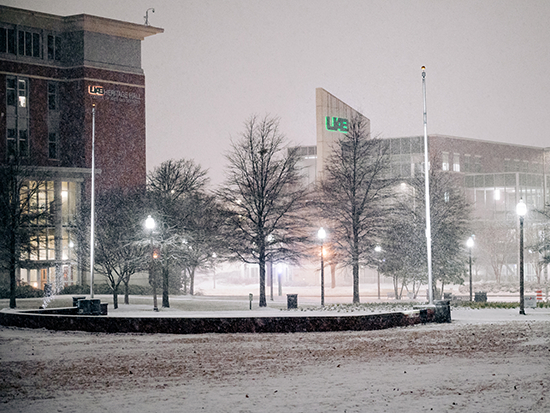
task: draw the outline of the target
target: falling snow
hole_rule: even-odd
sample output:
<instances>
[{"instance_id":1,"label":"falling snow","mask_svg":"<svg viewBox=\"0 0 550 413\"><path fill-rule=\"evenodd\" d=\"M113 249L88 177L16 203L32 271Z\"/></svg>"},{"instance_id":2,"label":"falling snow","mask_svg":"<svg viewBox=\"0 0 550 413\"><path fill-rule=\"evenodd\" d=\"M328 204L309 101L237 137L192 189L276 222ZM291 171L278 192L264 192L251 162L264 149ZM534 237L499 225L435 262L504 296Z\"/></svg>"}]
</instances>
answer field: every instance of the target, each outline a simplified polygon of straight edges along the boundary
<instances>
[{"instance_id":1,"label":"falling snow","mask_svg":"<svg viewBox=\"0 0 550 413\"><path fill-rule=\"evenodd\" d=\"M377 331L328 333L192 335L96 334L80 332L58 332L0 327L0 394L3 412L47 411L68 412L92 408L96 411L139 412L205 411L214 412L361 412L430 411L495 412L543 412L550 410L550 312L546 309L531 310L526 317L518 316L517 310L455 310L452 324L431 324Z\"/></svg>"}]
</instances>

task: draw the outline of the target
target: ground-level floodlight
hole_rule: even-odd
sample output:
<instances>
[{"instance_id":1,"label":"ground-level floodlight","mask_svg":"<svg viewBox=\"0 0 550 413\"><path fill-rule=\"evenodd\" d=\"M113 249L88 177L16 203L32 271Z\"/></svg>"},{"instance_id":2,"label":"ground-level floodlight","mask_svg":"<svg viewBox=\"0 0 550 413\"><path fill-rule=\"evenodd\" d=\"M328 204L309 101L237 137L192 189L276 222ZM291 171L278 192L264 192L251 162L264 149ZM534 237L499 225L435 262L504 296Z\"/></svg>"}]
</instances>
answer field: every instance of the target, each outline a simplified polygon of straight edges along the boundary
<instances>
[{"instance_id":1,"label":"ground-level floodlight","mask_svg":"<svg viewBox=\"0 0 550 413\"><path fill-rule=\"evenodd\" d=\"M520 299L520 308L519 313L525 316L524 301L524 245L523 247L524 240L523 231L524 221L524 217L527 211L527 207L525 203L521 197L520 200L516 207L516 212L519 217L520 224L519 247L519 255L520 261L519 265Z\"/></svg>"}]
</instances>

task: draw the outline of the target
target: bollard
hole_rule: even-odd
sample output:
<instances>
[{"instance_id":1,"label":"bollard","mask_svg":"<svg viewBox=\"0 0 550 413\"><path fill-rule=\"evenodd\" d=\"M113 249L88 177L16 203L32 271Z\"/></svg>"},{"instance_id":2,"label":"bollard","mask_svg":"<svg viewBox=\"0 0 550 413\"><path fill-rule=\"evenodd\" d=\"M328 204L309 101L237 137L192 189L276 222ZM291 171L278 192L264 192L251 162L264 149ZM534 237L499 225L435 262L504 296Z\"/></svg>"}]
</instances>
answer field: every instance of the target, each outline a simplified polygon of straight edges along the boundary
<instances>
[{"instance_id":1,"label":"bollard","mask_svg":"<svg viewBox=\"0 0 550 413\"><path fill-rule=\"evenodd\" d=\"M253 294L251 293L249 293L249 309L252 310L252 308Z\"/></svg>"}]
</instances>

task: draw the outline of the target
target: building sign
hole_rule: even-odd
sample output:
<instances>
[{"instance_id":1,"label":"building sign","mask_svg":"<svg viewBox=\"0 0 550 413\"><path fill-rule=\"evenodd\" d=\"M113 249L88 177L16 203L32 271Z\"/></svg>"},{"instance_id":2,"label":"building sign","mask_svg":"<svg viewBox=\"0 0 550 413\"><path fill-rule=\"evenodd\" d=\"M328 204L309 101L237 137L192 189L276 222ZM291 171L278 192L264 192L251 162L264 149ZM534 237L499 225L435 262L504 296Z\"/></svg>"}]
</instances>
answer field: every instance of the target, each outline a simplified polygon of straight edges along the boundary
<instances>
[{"instance_id":1,"label":"building sign","mask_svg":"<svg viewBox=\"0 0 550 413\"><path fill-rule=\"evenodd\" d=\"M88 94L95 96L100 96L105 98L105 100L118 103L140 104L142 100L141 94L136 92L131 92L115 89L107 89L102 86L92 85L88 87Z\"/></svg>"},{"instance_id":2,"label":"building sign","mask_svg":"<svg viewBox=\"0 0 550 413\"><path fill-rule=\"evenodd\" d=\"M88 89L89 94L99 96L103 96L105 92L104 93L104 88L101 86L93 85L95 86L90 85Z\"/></svg>"},{"instance_id":3,"label":"building sign","mask_svg":"<svg viewBox=\"0 0 550 413\"><path fill-rule=\"evenodd\" d=\"M105 90L105 95L106 99L111 101L120 103L139 104L141 101L141 94L134 92L130 92L112 89L107 89L109 90Z\"/></svg>"},{"instance_id":4,"label":"building sign","mask_svg":"<svg viewBox=\"0 0 550 413\"><path fill-rule=\"evenodd\" d=\"M331 117L327 116L326 119L326 129L330 131L332 131L346 133L349 131L348 123L348 119L335 117Z\"/></svg>"}]
</instances>

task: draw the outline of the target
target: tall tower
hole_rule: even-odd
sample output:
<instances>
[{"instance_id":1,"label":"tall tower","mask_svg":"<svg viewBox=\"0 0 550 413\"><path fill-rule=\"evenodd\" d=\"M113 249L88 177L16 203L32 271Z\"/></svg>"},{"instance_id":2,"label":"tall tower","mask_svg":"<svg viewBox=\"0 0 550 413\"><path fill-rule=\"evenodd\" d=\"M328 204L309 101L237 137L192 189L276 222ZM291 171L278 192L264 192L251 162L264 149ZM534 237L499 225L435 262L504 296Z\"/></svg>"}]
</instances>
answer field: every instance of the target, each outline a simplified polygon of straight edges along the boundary
<instances>
[{"instance_id":1,"label":"tall tower","mask_svg":"<svg viewBox=\"0 0 550 413\"><path fill-rule=\"evenodd\" d=\"M317 179L321 179L327 158L329 156L332 146L337 139L339 133L347 133L349 124L355 117L360 117L366 120L367 129L370 134L370 120L322 88L316 88L316 118L317 140Z\"/></svg>"}]
</instances>

